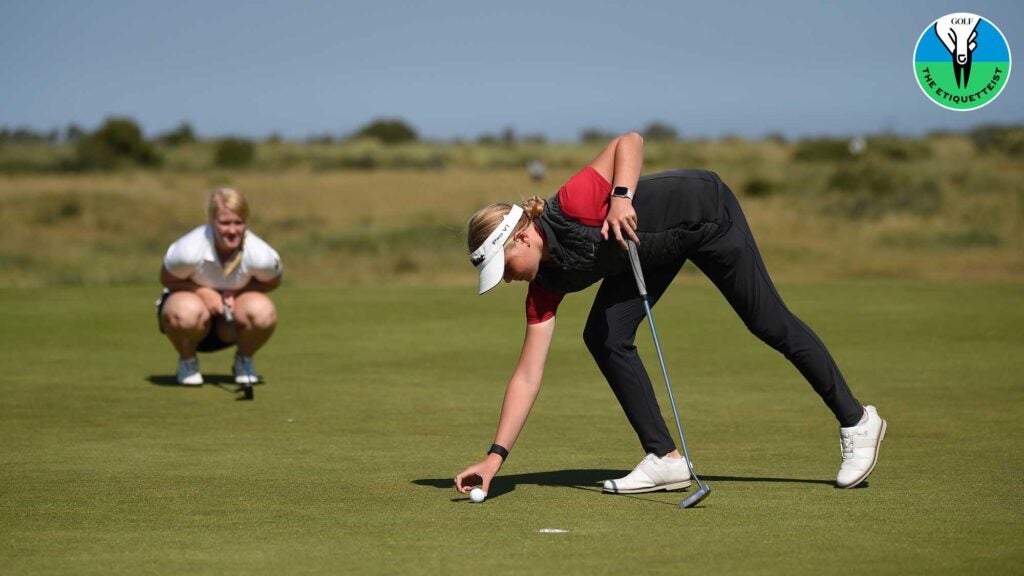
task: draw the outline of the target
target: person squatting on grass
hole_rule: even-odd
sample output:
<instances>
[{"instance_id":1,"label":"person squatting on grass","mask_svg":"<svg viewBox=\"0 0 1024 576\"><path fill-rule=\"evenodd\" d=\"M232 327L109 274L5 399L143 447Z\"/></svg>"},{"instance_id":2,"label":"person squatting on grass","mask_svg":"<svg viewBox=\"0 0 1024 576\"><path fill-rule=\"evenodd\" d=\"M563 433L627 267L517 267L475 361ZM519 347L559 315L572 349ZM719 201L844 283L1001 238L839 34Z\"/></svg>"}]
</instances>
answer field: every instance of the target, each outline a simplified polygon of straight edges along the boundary
<instances>
[{"instance_id":1,"label":"person squatting on grass","mask_svg":"<svg viewBox=\"0 0 1024 576\"><path fill-rule=\"evenodd\" d=\"M213 352L237 344L232 371L236 384L250 385L260 381L253 368L253 356L270 338L277 324L276 307L266 294L278 287L281 281L282 267L279 254L268 244L246 228L250 208L242 194L230 188L218 188L209 193L207 205L208 223L197 227L174 242L168 249L164 259L160 279L165 288L157 310L161 331L166 334L179 355L177 381L184 385L201 385L203 381L196 352Z\"/></svg>"},{"instance_id":2,"label":"person squatting on grass","mask_svg":"<svg viewBox=\"0 0 1024 576\"><path fill-rule=\"evenodd\" d=\"M852 394L833 358L812 330L787 309L771 281L736 197L713 171L675 170L640 177L643 160L643 138L633 131L617 138L548 200L533 196L522 205L492 204L475 213L467 225L470 260L479 271L479 294L492 289L500 280L529 282L526 300L527 327L521 355L506 390L494 442L485 459L464 469L455 478L456 489L465 494L479 478L485 493L521 432L539 390L554 330L556 310L563 297L601 280L582 338L613 391L647 455L628 476L604 482L605 493L636 493L689 487L690 473L663 419L650 381L633 341L646 313L627 259L626 240L636 241L652 307L689 258L716 286L753 334L782 354L798 369L839 421L842 461L835 485L844 489L860 484L874 468L886 425L873 406L863 406Z\"/></svg>"}]
</instances>

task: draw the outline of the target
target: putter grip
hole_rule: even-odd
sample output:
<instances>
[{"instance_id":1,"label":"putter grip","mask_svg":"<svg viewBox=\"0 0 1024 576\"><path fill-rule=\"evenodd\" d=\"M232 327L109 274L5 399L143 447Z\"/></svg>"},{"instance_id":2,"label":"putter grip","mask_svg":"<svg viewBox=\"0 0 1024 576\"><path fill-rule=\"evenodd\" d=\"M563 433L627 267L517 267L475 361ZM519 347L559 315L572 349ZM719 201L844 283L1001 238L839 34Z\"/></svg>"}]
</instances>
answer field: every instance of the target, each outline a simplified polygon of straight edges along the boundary
<instances>
[{"instance_id":1,"label":"putter grip","mask_svg":"<svg viewBox=\"0 0 1024 576\"><path fill-rule=\"evenodd\" d=\"M647 293L644 279L635 242L631 240L627 240L628 254L631 266L638 290L642 298L647 299Z\"/></svg>"},{"instance_id":2,"label":"putter grip","mask_svg":"<svg viewBox=\"0 0 1024 576\"><path fill-rule=\"evenodd\" d=\"M234 322L233 312L230 306L222 294L222 303L224 315L225 320L230 324Z\"/></svg>"}]
</instances>

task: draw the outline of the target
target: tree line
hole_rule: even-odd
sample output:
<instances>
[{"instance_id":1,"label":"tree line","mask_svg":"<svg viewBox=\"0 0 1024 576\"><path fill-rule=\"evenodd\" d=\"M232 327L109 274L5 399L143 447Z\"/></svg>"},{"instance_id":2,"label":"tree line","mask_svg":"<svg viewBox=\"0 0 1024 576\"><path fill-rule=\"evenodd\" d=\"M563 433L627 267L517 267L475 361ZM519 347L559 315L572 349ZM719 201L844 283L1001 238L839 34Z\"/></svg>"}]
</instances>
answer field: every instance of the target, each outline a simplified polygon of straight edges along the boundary
<instances>
[{"instance_id":1,"label":"tree line","mask_svg":"<svg viewBox=\"0 0 1024 576\"><path fill-rule=\"evenodd\" d=\"M71 171L114 170L133 166L158 167L163 165L166 149L202 143L213 146L213 165L225 168L248 167L255 159L258 140L235 136L201 139L188 121L148 139L138 123L127 117L110 117L91 133L75 123L62 130L37 131L23 127L0 127L0 147L25 145L40 146L72 146L72 152L50 168ZM307 144L329 144L372 139L385 147L421 142L420 134L407 122L398 118L378 118L343 136L323 134L306 138ZM1017 158L1024 156L1024 126L980 125L965 133L979 151L1000 153ZM858 154L850 140L845 138L814 138L798 140L795 144L795 159L806 161L834 160ZM902 160L928 156L926 140L901 138L891 135L871 139L871 147L893 159ZM544 135L518 135L511 126L497 133L484 133L476 138L475 144L490 146L510 146L518 143L546 144ZM649 142L681 142L680 133L670 124L654 120L640 131ZM615 136L614 132L588 127L580 133L579 142L586 144L605 142ZM281 136L272 134L261 142L272 144L282 142ZM777 134L765 138L785 144L786 138ZM451 143L464 144L463 140L457 139Z\"/></svg>"}]
</instances>

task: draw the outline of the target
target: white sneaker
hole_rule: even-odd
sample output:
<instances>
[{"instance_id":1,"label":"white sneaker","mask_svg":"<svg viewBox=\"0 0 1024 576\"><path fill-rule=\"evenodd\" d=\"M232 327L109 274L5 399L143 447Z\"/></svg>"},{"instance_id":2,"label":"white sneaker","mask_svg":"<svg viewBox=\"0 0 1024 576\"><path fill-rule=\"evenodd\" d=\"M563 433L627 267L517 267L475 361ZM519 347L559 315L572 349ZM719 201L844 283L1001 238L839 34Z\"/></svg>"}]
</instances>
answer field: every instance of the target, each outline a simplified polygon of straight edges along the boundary
<instances>
[{"instance_id":1,"label":"white sneaker","mask_svg":"<svg viewBox=\"0 0 1024 576\"><path fill-rule=\"evenodd\" d=\"M236 384L248 386L259 382L259 378L254 371L253 360L251 356L248 357L236 354L234 358L233 369L233 373Z\"/></svg>"},{"instance_id":2,"label":"white sneaker","mask_svg":"<svg viewBox=\"0 0 1024 576\"><path fill-rule=\"evenodd\" d=\"M627 494L651 492L662 490L676 490L691 486L690 475L685 459L681 458L658 457L654 454L648 454L634 469L631 473L622 478L614 480L608 480L604 482L603 491L609 493Z\"/></svg>"},{"instance_id":3,"label":"white sneaker","mask_svg":"<svg viewBox=\"0 0 1024 576\"><path fill-rule=\"evenodd\" d=\"M874 406L865 406L865 416L857 425L852 427L840 428L842 463L837 476L836 485L840 488L851 488L856 486L866 479L876 465L880 447L886 430L886 422L878 414Z\"/></svg>"},{"instance_id":4,"label":"white sneaker","mask_svg":"<svg viewBox=\"0 0 1024 576\"><path fill-rule=\"evenodd\" d=\"M179 359L176 378L178 383L182 385L197 386L202 385L204 381L202 375L199 370L199 364L197 356L190 359Z\"/></svg>"}]
</instances>

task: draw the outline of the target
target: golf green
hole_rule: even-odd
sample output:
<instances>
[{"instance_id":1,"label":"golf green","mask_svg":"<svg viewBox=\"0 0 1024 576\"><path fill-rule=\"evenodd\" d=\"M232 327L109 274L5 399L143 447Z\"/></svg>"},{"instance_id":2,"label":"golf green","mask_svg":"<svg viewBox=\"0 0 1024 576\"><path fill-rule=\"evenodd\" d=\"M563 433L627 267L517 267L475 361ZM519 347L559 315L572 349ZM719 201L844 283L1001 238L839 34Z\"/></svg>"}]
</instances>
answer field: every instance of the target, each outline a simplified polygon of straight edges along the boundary
<instances>
[{"instance_id":1,"label":"golf green","mask_svg":"<svg viewBox=\"0 0 1024 576\"><path fill-rule=\"evenodd\" d=\"M686 492L628 496L601 495L600 481L626 473L644 454L579 337L593 292L568 297L562 307L543 389L525 430L484 504L473 504L452 488L452 476L482 456L491 442L506 382L518 356L523 331L522 286L504 287L483 298L469 288L383 287L368 289L283 288L275 293L281 326L255 364L267 383L257 386L255 402L237 402L229 380L231 351L200 357L209 384L194 389L173 385L174 352L155 328L155 287L0 289L0 561L7 574L637 574L1015 573L1024 559L1024 512L1017 484L1024 470L1019 443L1024 437L1024 290L1020 285L870 281L780 286L788 305L826 341L860 401L876 405L889 424L879 463L866 488L838 491L832 485L840 459L836 425L827 409L787 361L751 336L708 282L691 277L673 287L654 311L696 468L714 490L695 510L676 508ZM671 418L649 333L643 324L638 341L670 424Z\"/></svg>"}]
</instances>

